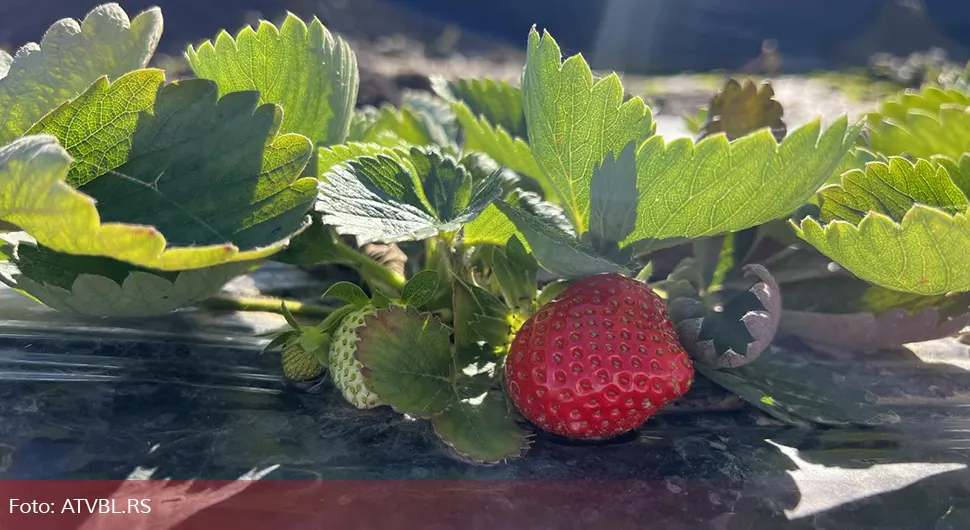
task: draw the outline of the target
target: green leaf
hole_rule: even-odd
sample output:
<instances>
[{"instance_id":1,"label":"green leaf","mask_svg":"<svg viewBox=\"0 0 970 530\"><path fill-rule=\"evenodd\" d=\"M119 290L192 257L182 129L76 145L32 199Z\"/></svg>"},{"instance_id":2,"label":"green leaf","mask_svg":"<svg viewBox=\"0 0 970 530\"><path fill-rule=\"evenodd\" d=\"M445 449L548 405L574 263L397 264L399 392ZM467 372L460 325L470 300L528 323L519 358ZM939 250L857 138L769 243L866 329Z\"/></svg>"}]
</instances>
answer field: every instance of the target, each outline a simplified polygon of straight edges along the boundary
<instances>
[{"instance_id":1,"label":"green leaf","mask_svg":"<svg viewBox=\"0 0 970 530\"><path fill-rule=\"evenodd\" d=\"M486 244L501 245L518 232L515 225L494 203L484 209L480 215L464 226L462 236L462 244L467 247Z\"/></svg>"},{"instance_id":2,"label":"green leaf","mask_svg":"<svg viewBox=\"0 0 970 530\"><path fill-rule=\"evenodd\" d=\"M538 264L536 260L526 249L518 237L513 235L509 239L504 248L496 248L493 253L492 268L506 302L511 308L516 309L523 314L531 314L538 290L537 281Z\"/></svg>"},{"instance_id":3,"label":"green leaf","mask_svg":"<svg viewBox=\"0 0 970 530\"><path fill-rule=\"evenodd\" d=\"M375 143L389 147L401 147L435 145L435 133L428 129L428 124L413 111L407 108L398 109L389 104L385 104L378 109L373 117L369 118L367 123L361 127L359 131L348 139L354 141L368 143Z\"/></svg>"},{"instance_id":4,"label":"green leaf","mask_svg":"<svg viewBox=\"0 0 970 530\"><path fill-rule=\"evenodd\" d=\"M496 202L500 210L511 220L526 239L537 262L546 270L559 278L570 279L600 273L621 271L622 267L600 256L593 250L580 243L575 236L565 232L545 218L508 203Z\"/></svg>"},{"instance_id":5,"label":"green leaf","mask_svg":"<svg viewBox=\"0 0 970 530\"><path fill-rule=\"evenodd\" d=\"M459 458L478 464L496 464L506 459L520 457L530 445L529 433L518 425L502 394L498 392L489 392L480 398L466 400L456 404L430 419L435 431Z\"/></svg>"},{"instance_id":6,"label":"green leaf","mask_svg":"<svg viewBox=\"0 0 970 530\"><path fill-rule=\"evenodd\" d=\"M456 277L453 283L452 295L453 299L455 344L459 347L464 347L483 340L493 347L499 348L507 345L510 341L511 328L509 319L510 313L508 307L488 291L476 285L465 282Z\"/></svg>"},{"instance_id":7,"label":"green leaf","mask_svg":"<svg viewBox=\"0 0 970 530\"><path fill-rule=\"evenodd\" d=\"M317 152L317 161L318 179L326 181L325 175L339 165L351 160L366 156L373 157L380 155L385 155L392 158L399 163L412 170L407 151L400 148L393 148L374 143L349 142L349 143L319 148Z\"/></svg>"},{"instance_id":8,"label":"green leaf","mask_svg":"<svg viewBox=\"0 0 970 530\"><path fill-rule=\"evenodd\" d=\"M711 100L705 122L698 133L701 138L723 133L730 140L735 140L765 128L770 128L775 140L781 142L787 133L787 127L783 119L783 109L780 103L774 99L774 92L770 82L764 82L758 87L750 78L740 82L733 78L728 80L725 84Z\"/></svg>"},{"instance_id":9,"label":"green leaf","mask_svg":"<svg viewBox=\"0 0 970 530\"><path fill-rule=\"evenodd\" d=\"M117 77L147 65L155 50L162 32L162 14L157 7L146 10L131 20L118 4L108 3L97 7L90 11L80 23L73 19L61 19L49 28L40 44L30 43L20 48L15 56L0 70L0 145L6 144L23 133L55 107L75 97L102 76Z\"/></svg>"},{"instance_id":10,"label":"green leaf","mask_svg":"<svg viewBox=\"0 0 970 530\"><path fill-rule=\"evenodd\" d=\"M220 97L232 92L245 91L259 91L261 103L275 103L284 108L281 133L296 133L306 136L319 145L341 144L347 136L357 96L359 82L356 56L344 40L331 34L315 16L308 26L293 13L288 13L280 28L263 19L257 29L247 26L234 37L222 30L213 41L206 41L197 48L189 45L185 55L196 76L213 80L218 84Z\"/></svg>"},{"instance_id":11,"label":"green leaf","mask_svg":"<svg viewBox=\"0 0 970 530\"><path fill-rule=\"evenodd\" d=\"M970 154L965 154L955 160L951 158L939 156L932 157L932 161L942 166L946 171L951 180L960 190L965 197L970 197Z\"/></svg>"},{"instance_id":12,"label":"green leaf","mask_svg":"<svg viewBox=\"0 0 970 530\"><path fill-rule=\"evenodd\" d=\"M476 116L482 119L484 123L494 124L496 128L501 128L511 136L528 141L528 134L525 118L522 93L519 88L507 82L490 79L457 79L447 80L439 77L432 80L432 89L444 99L459 103L462 108L467 109L469 116Z\"/></svg>"},{"instance_id":13,"label":"green leaf","mask_svg":"<svg viewBox=\"0 0 970 530\"><path fill-rule=\"evenodd\" d=\"M87 316L106 317L143 317L161 315L199 303L219 292L222 287L234 277L254 269L254 262L235 262L178 272L152 271L107 258L68 255L23 242L18 245L11 260L0 264L0 281L59 311Z\"/></svg>"},{"instance_id":14,"label":"green leaf","mask_svg":"<svg viewBox=\"0 0 970 530\"><path fill-rule=\"evenodd\" d=\"M636 143L631 142L614 157L612 153L608 154L602 164L597 166L594 170L591 183L589 232L595 241L615 244L626 239L634 229L637 215L637 174L635 162Z\"/></svg>"},{"instance_id":15,"label":"green leaf","mask_svg":"<svg viewBox=\"0 0 970 530\"><path fill-rule=\"evenodd\" d=\"M829 426L870 425L884 425L893 422L893 415L889 411L873 403L866 390L857 386L836 383L841 375L809 359L800 359L787 349L773 346L755 362L737 368L720 370L698 363L694 368L704 376L775 418L792 425L799 426L815 423Z\"/></svg>"},{"instance_id":16,"label":"green leaf","mask_svg":"<svg viewBox=\"0 0 970 530\"><path fill-rule=\"evenodd\" d=\"M535 180L542 188L549 200L556 200L558 192L541 170L536 162L531 147L521 138L511 136L504 128L493 126L485 117L476 117L469 108L462 103L455 103L454 108L458 120L462 128L464 139L463 147L465 151L484 153L500 164L520 174Z\"/></svg>"},{"instance_id":17,"label":"green leaf","mask_svg":"<svg viewBox=\"0 0 970 530\"><path fill-rule=\"evenodd\" d=\"M441 146L449 146L455 144L458 134L458 125L455 114L449 103L434 95L422 90L405 89L401 95L401 106L410 109L424 124L434 143Z\"/></svg>"},{"instance_id":18,"label":"green leaf","mask_svg":"<svg viewBox=\"0 0 970 530\"><path fill-rule=\"evenodd\" d=\"M389 242L426 239L440 232L456 231L465 223L473 219L501 194L501 188L497 172L478 182L472 182L466 170L452 158L424 154L420 151L411 151L414 172L389 156L361 157L336 167L326 175L327 184L322 186L318 206L326 224L333 225L340 234L357 236L359 243L364 244L376 241Z\"/></svg>"},{"instance_id":19,"label":"green leaf","mask_svg":"<svg viewBox=\"0 0 970 530\"><path fill-rule=\"evenodd\" d=\"M441 412L453 403L455 395L454 380L454 366L449 329L430 315L420 313L413 309L394 306L379 311L366 319L365 325L359 328L356 358L363 365L362 372L368 389L380 396L382 400L399 412L421 417L430 417Z\"/></svg>"},{"instance_id":20,"label":"green leaf","mask_svg":"<svg viewBox=\"0 0 970 530\"><path fill-rule=\"evenodd\" d=\"M826 187L819 191L821 211L819 219L825 223L838 219L857 224L870 212L882 213L897 222L916 204L936 207L950 215L964 212L970 204L965 194L951 179L945 167L935 165L922 159L914 163L899 157L890 157L887 163L868 163L864 170L852 170L843 175L841 184Z\"/></svg>"},{"instance_id":21,"label":"green leaf","mask_svg":"<svg viewBox=\"0 0 970 530\"><path fill-rule=\"evenodd\" d=\"M864 171L849 171L842 185L825 188L822 193L822 220L807 216L798 223L791 222L798 236L858 277L887 289L924 295L937 295L949 292L970 290L970 269L964 266L965 257L970 255L970 225L967 199L942 166L933 166L923 159L915 163L894 157L889 164L870 163Z\"/></svg>"},{"instance_id":22,"label":"green leaf","mask_svg":"<svg viewBox=\"0 0 970 530\"><path fill-rule=\"evenodd\" d=\"M640 97L623 102L623 89L618 76L613 74L594 82L589 66L579 54L562 62L560 47L548 33L542 36L533 28L529 36L526 64L523 75L522 88L529 140L537 164L559 192L563 204L579 234L586 230L589 209L590 185L594 167L602 162L609 152L619 152L627 143L643 138L653 117Z\"/></svg>"},{"instance_id":23,"label":"green leaf","mask_svg":"<svg viewBox=\"0 0 970 530\"><path fill-rule=\"evenodd\" d=\"M277 252L310 223L307 214L316 193L316 178L297 179L310 155L310 144L302 135L276 135L281 111L276 105L256 106L258 95L249 91L230 94L218 101L214 82L195 79L168 84L157 91L153 107L139 114L137 120L128 119L126 102L111 100L111 88L103 78L76 100L58 107L30 130L32 134L0 150L0 218L21 227L43 245L61 252L83 255L99 255L158 270L181 270L263 258ZM113 83L128 87L141 87L151 71L135 71ZM76 191L64 183L73 156L72 177L84 184ZM144 102L132 96L133 113ZM52 133L66 150L50 145L53 140ZM91 112L89 104L102 112Z\"/></svg>"},{"instance_id":24,"label":"green leaf","mask_svg":"<svg viewBox=\"0 0 970 530\"><path fill-rule=\"evenodd\" d=\"M957 158L970 150L970 95L956 90L943 90L933 87L928 87L920 92L907 92L884 102L879 111L868 115L870 148L887 156L906 155L916 158L929 158L934 155L942 155Z\"/></svg>"},{"instance_id":25,"label":"green leaf","mask_svg":"<svg viewBox=\"0 0 970 530\"><path fill-rule=\"evenodd\" d=\"M408 280L403 289L402 298L405 304L412 307L419 307L429 302L438 290L439 280L439 276L437 271L431 269L427 269L418 273Z\"/></svg>"},{"instance_id":26,"label":"green leaf","mask_svg":"<svg viewBox=\"0 0 970 530\"><path fill-rule=\"evenodd\" d=\"M859 129L857 125L849 128L846 117L841 117L823 132L818 119L794 131L779 145L766 128L730 143L723 135L712 136L694 144L689 139L679 139L665 145L661 136L650 137L640 148L637 157L639 200L636 228L625 243L646 239L695 238L739 231L788 215L819 189L828 179L854 141Z\"/></svg>"},{"instance_id":27,"label":"green leaf","mask_svg":"<svg viewBox=\"0 0 970 530\"><path fill-rule=\"evenodd\" d=\"M363 289L357 284L345 281L340 281L330 286L321 298L327 298L331 297L340 299L350 304L360 307L367 305L370 301Z\"/></svg>"}]
</instances>

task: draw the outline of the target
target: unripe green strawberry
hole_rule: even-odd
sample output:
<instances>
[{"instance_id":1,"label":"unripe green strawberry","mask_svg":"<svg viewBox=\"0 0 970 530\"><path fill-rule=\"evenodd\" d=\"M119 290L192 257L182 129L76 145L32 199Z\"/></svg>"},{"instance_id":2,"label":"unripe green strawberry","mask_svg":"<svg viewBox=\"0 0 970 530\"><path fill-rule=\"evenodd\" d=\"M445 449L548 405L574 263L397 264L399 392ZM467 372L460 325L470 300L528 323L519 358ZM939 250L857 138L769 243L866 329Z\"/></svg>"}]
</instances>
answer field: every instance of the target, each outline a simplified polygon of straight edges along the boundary
<instances>
[{"instance_id":1,"label":"unripe green strawberry","mask_svg":"<svg viewBox=\"0 0 970 530\"><path fill-rule=\"evenodd\" d=\"M524 417L543 430L566 437L585 439L605 439L637 428L666 404L687 392L693 383L694 371L691 360L679 341L662 299L642 282L617 274L599 274L577 280L525 322L515 336L505 364L505 387L514 404Z\"/></svg>"},{"instance_id":2,"label":"unripe green strawberry","mask_svg":"<svg viewBox=\"0 0 970 530\"><path fill-rule=\"evenodd\" d=\"M295 381L305 381L313 379L322 375L326 368L311 353L304 350L299 334L295 333L287 339L283 347L281 355L281 362L284 374L288 378Z\"/></svg>"},{"instance_id":3,"label":"unripe green strawberry","mask_svg":"<svg viewBox=\"0 0 970 530\"><path fill-rule=\"evenodd\" d=\"M374 408L383 404L378 396L367 389L361 371L362 366L355 356L358 340L357 330L364 325L367 317L376 313L376 309L369 305L346 315L332 337L330 353L330 369L333 382L348 402L360 409Z\"/></svg>"}]
</instances>

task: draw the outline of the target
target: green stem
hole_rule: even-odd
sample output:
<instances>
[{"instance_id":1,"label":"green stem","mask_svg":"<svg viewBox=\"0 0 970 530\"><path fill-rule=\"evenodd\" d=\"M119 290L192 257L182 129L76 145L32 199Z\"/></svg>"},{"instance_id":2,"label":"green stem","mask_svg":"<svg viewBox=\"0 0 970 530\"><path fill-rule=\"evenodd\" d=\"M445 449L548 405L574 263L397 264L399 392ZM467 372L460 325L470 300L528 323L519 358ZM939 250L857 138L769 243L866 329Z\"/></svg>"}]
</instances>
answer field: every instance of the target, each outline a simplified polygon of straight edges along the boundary
<instances>
[{"instance_id":1,"label":"green stem","mask_svg":"<svg viewBox=\"0 0 970 530\"><path fill-rule=\"evenodd\" d=\"M241 311L258 311L282 314L281 304L285 303L288 310L294 315L323 318L331 314L336 308L326 306L304 303L293 300L270 297L253 297L216 295L202 302L203 306L214 309Z\"/></svg>"},{"instance_id":2,"label":"green stem","mask_svg":"<svg viewBox=\"0 0 970 530\"><path fill-rule=\"evenodd\" d=\"M390 297L399 297L406 283L406 278L365 255L336 240L334 249L338 256L338 260L354 267L372 286L381 290Z\"/></svg>"}]
</instances>

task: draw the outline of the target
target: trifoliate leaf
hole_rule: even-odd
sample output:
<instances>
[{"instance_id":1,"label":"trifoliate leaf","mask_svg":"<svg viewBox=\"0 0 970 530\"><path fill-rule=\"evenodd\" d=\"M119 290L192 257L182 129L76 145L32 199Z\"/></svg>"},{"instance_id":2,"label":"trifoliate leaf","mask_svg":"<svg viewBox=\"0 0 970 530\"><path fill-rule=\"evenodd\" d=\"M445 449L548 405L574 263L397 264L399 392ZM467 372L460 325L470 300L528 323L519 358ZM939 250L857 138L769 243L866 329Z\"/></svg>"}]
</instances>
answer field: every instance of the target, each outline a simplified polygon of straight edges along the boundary
<instances>
[{"instance_id":1,"label":"trifoliate leaf","mask_svg":"<svg viewBox=\"0 0 970 530\"><path fill-rule=\"evenodd\" d=\"M642 139L653 120L650 112L640 98L632 98L624 102L623 88L618 76L613 74L594 82L590 68L581 55L576 55L562 62L560 47L548 33L542 36L533 28L529 36L526 64L522 79L522 88L529 141L537 164L559 192L564 207L579 232L584 232L588 222L590 185L594 167L602 162L609 152L618 152L631 141Z\"/></svg>"},{"instance_id":2,"label":"trifoliate leaf","mask_svg":"<svg viewBox=\"0 0 970 530\"><path fill-rule=\"evenodd\" d=\"M936 207L946 213L952 215L965 211L970 204L963 192L951 179L946 169L921 159L914 163L900 157L890 157L887 163L868 163L864 170L852 170L843 175L841 184L824 187L819 193L821 210L818 219L826 223L837 219L857 224L870 212L881 213L899 222L914 205L918 204Z\"/></svg>"},{"instance_id":3,"label":"trifoliate leaf","mask_svg":"<svg viewBox=\"0 0 970 530\"><path fill-rule=\"evenodd\" d=\"M937 295L949 292L970 290L970 269L964 266L965 256L970 255L970 225L966 198L950 178L944 167L935 167L923 159L914 163L895 157L889 164L872 163L863 171L848 172L841 186L826 187L821 193L822 221L808 216L793 226L800 237L858 277L887 289L925 295Z\"/></svg>"},{"instance_id":4,"label":"trifoliate leaf","mask_svg":"<svg viewBox=\"0 0 970 530\"><path fill-rule=\"evenodd\" d=\"M276 136L281 113L277 105L256 106L258 93L238 91L218 100L214 82L192 78L159 88L153 107L134 120L126 119L126 102L110 100L111 88L104 79L94 84L85 94L51 112L30 131L34 133L0 150L0 217L26 231L42 245L61 252L82 255L99 255L157 270L182 270L263 258L276 252L309 224L308 211L316 195L317 179L297 179L311 154L309 140L296 134ZM124 86L143 87L144 72L136 71L116 81ZM85 183L76 191L64 183L73 156L72 177ZM51 145L54 140L46 134L53 134L68 151ZM101 110L91 113L88 104ZM143 103L133 96L132 105Z\"/></svg>"},{"instance_id":5,"label":"trifoliate leaf","mask_svg":"<svg viewBox=\"0 0 970 530\"><path fill-rule=\"evenodd\" d=\"M530 442L529 433L520 426L510 411L506 401L500 392L490 392L480 397L461 401L431 419L435 431L459 458L477 464L496 464L506 459L519 457L528 449Z\"/></svg>"},{"instance_id":6,"label":"trifoliate leaf","mask_svg":"<svg viewBox=\"0 0 970 530\"><path fill-rule=\"evenodd\" d=\"M356 236L361 244L377 241L388 243L409 240L421 240L442 232L456 231L465 223L473 219L501 194L498 172L478 182L471 182L471 176L453 158L427 154L414 150L411 157L412 170L386 155L357 158L335 168L326 175L327 184L322 185L317 208L322 212L324 222L335 227L338 233Z\"/></svg>"},{"instance_id":7,"label":"trifoliate leaf","mask_svg":"<svg viewBox=\"0 0 970 530\"><path fill-rule=\"evenodd\" d=\"M234 277L250 271L256 265L251 262L235 262L178 272L152 271L107 258L67 255L28 243L18 244L11 260L0 264L0 281L33 297L44 304L56 310L85 316L108 317L140 317L162 315L203 301L218 293L221 288Z\"/></svg>"},{"instance_id":8,"label":"trifoliate leaf","mask_svg":"<svg viewBox=\"0 0 970 530\"><path fill-rule=\"evenodd\" d=\"M929 87L920 92L908 92L884 102L879 111L868 115L870 149L888 156L905 155L916 158L929 158L934 155L942 155L957 158L970 150L970 96L957 90L943 90L933 87Z\"/></svg>"},{"instance_id":9,"label":"trifoliate leaf","mask_svg":"<svg viewBox=\"0 0 970 530\"><path fill-rule=\"evenodd\" d=\"M698 133L701 138L724 132L728 140L735 140L764 128L770 129L776 141L781 142L787 133L787 127L783 119L783 109L780 103L774 99L774 92L770 82L765 82L758 86L749 78L740 83L735 79L729 79L711 101L705 122Z\"/></svg>"},{"instance_id":10,"label":"trifoliate leaf","mask_svg":"<svg viewBox=\"0 0 970 530\"><path fill-rule=\"evenodd\" d=\"M363 365L362 372L368 389L380 396L382 400L399 412L426 418L439 413L452 404L455 398L453 357L449 329L432 316L420 313L413 309L394 306L379 311L365 320L365 325L358 329L357 360Z\"/></svg>"},{"instance_id":11,"label":"trifoliate leaf","mask_svg":"<svg viewBox=\"0 0 970 530\"><path fill-rule=\"evenodd\" d=\"M775 336L781 311L781 294L779 286L766 268L752 263L743 267L744 277L749 280L749 287L725 300L719 310L713 310L699 293L702 280L701 273L692 257L682 261L668 279L658 284L667 293L670 315L684 347L699 364L724 368L741 366L753 362L771 343Z\"/></svg>"},{"instance_id":12,"label":"trifoliate leaf","mask_svg":"<svg viewBox=\"0 0 970 530\"><path fill-rule=\"evenodd\" d=\"M234 37L222 30L213 41L206 41L197 47L187 47L186 58L197 77L214 80L218 84L220 98L231 92L246 91L260 91L260 103L276 103L284 109L280 129L281 133L296 133L306 136L319 145L341 144L346 138L357 97L359 82L356 56L344 40L331 34L315 16L309 25L292 13L288 14L279 28L267 21L260 21L257 29L247 26Z\"/></svg>"},{"instance_id":13,"label":"trifoliate leaf","mask_svg":"<svg viewBox=\"0 0 970 530\"><path fill-rule=\"evenodd\" d=\"M439 282L439 277L438 272L432 269L427 269L418 273L408 280L404 287L402 294L402 299L406 305L413 307L420 307L429 302L438 290Z\"/></svg>"},{"instance_id":14,"label":"trifoliate leaf","mask_svg":"<svg viewBox=\"0 0 970 530\"><path fill-rule=\"evenodd\" d=\"M584 245L572 235L563 231L545 218L534 214L517 206L502 202L495 202L497 206L513 223L526 239L537 262L546 270L559 278L570 279L600 273L621 271L622 267L600 256L592 249Z\"/></svg>"},{"instance_id":15,"label":"trifoliate leaf","mask_svg":"<svg viewBox=\"0 0 970 530\"><path fill-rule=\"evenodd\" d=\"M337 298L355 306L362 307L368 304L370 301L363 289L359 285L346 281L341 281L330 286L321 298Z\"/></svg>"},{"instance_id":16,"label":"trifoliate leaf","mask_svg":"<svg viewBox=\"0 0 970 530\"><path fill-rule=\"evenodd\" d=\"M149 9L130 19L123 9L115 3L108 3L92 9L80 23L73 19L61 19L50 27L39 44L29 43L19 49L6 69L5 75L0 74L0 146L19 136L55 107L75 97L102 76L116 77L146 66L154 53L162 32L162 14L157 7Z\"/></svg>"},{"instance_id":17,"label":"trifoliate leaf","mask_svg":"<svg viewBox=\"0 0 970 530\"><path fill-rule=\"evenodd\" d=\"M525 118L521 89L507 82L490 79L460 79L446 80L442 78L436 78L431 81L433 90L444 99L462 103L464 108L469 111L469 115L483 119L484 123L494 124L495 128L501 128L512 137L529 141Z\"/></svg>"},{"instance_id":18,"label":"trifoliate leaf","mask_svg":"<svg viewBox=\"0 0 970 530\"><path fill-rule=\"evenodd\" d=\"M700 363L695 363L695 369L704 376L775 418L791 425L800 426L819 424L831 426L869 425L884 425L894 422L894 416L888 411L873 403L865 388L842 383L844 376L809 358L801 358L785 348L773 346L755 362L732 369L715 369Z\"/></svg>"},{"instance_id":19,"label":"trifoliate leaf","mask_svg":"<svg viewBox=\"0 0 970 530\"><path fill-rule=\"evenodd\" d=\"M723 135L709 137L695 144L688 139L678 139L666 145L660 135L648 139L639 149L637 157L639 204L635 231L627 238L626 244L644 239L695 238L739 231L786 216L813 195L829 178L858 135L858 126L849 127L846 117L841 117L823 132L818 119L794 131L779 144L766 129L729 143Z\"/></svg>"},{"instance_id":20,"label":"trifoliate leaf","mask_svg":"<svg viewBox=\"0 0 970 530\"><path fill-rule=\"evenodd\" d=\"M589 233L594 241L614 245L626 239L634 229L637 213L637 176L635 155L637 143L631 142L613 157L613 153L608 153L601 165L595 166L592 178L590 196Z\"/></svg>"}]
</instances>

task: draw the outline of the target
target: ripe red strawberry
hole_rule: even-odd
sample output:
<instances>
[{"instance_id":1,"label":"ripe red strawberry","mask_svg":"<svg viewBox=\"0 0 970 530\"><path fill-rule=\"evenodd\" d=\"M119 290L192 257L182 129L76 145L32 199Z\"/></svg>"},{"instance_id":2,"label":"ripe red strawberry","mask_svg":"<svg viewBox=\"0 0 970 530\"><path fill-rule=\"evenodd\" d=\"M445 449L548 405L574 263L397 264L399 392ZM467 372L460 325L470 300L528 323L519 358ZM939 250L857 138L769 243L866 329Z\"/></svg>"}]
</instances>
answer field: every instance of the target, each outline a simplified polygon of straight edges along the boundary
<instances>
[{"instance_id":1,"label":"ripe red strawberry","mask_svg":"<svg viewBox=\"0 0 970 530\"><path fill-rule=\"evenodd\" d=\"M690 358L679 342L663 300L642 282L617 274L599 274L577 280L525 322L515 336L506 361L505 374L506 389L518 410L530 421L543 430L570 438L601 439L612 437L637 428L669 402L682 396L693 384L694 370Z\"/></svg>"}]
</instances>

